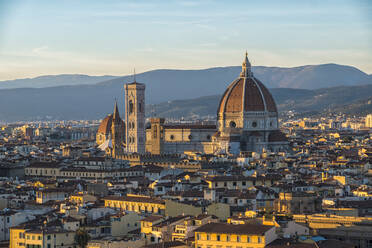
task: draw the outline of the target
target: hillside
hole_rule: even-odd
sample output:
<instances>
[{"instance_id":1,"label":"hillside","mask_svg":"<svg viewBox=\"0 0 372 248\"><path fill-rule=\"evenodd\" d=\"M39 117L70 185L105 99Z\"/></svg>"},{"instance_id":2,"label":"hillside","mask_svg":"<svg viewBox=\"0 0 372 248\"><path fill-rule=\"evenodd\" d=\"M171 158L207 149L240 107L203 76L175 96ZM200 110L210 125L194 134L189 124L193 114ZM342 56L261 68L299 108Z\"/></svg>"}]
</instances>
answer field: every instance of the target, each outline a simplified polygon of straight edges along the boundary
<instances>
[{"instance_id":1,"label":"hillside","mask_svg":"<svg viewBox=\"0 0 372 248\"><path fill-rule=\"evenodd\" d=\"M369 98L361 100L356 101L350 104L338 106L333 109L333 112L338 112L347 114L360 115L364 116L372 113L372 97L369 97Z\"/></svg>"},{"instance_id":2,"label":"hillside","mask_svg":"<svg viewBox=\"0 0 372 248\"><path fill-rule=\"evenodd\" d=\"M211 95L221 94L232 81L240 74L241 66L235 66L233 67L225 67L213 68L202 70L157 70L145 72L137 75L137 81L146 84L146 98L149 103L157 103L169 100L186 99ZM254 75L264 83L269 88L318 89L339 86L347 86L367 84L372 83L372 76L369 75L353 67L333 64L325 64L323 65L315 65L287 68L257 66L252 68ZM130 82L134 78L131 76L126 76L100 83L120 91L124 82ZM165 89L170 94L164 94Z\"/></svg>"},{"instance_id":3,"label":"hillside","mask_svg":"<svg viewBox=\"0 0 372 248\"><path fill-rule=\"evenodd\" d=\"M271 92L276 102L280 112L292 110L300 113L307 112L321 113L324 112L344 112L348 114L363 115L368 113L372 113L372 85L364 85L360 86L348 86L314 90L307 90L280 88L271 89ZM221 95L215 95L213 96L202 97L189 100L181 100L166 102L159 104L149 106L147 109L159 116L171 118L177 118L195 116L203 117L216 115L218 105Z\"/></svg>"},{"instance_id":4,"label":"hillside","mask_svg":"<svg viewBox=\"0 0 372 248\"><path fill-rule=\"evenodd\" d=\"M35 88L38 84L30 78L33 87L9 89L0 89L0 121L35 120L42 120L46 118L59 119L99 119L112 112L113 102L116 97L119 102L119 106L123 106L123 100L124 93L123 84L133 81L133 76L117 77L110 76L94 77L83 75L59 75L55 76L45 76L38 78L39 85L43 86L52 78L54 84L73 84L63 86ZM292 68L260 67L253 67L255 76L261 80L265 85L271 88L280 110L294 109L300 111L307 111L320 110L326 107L333 107L364 99L372 94L370 90L372 77L353 67L330 64L325 65L305 66ZM223 93L228 85L239 75L241 67L229 67L213 68L202 70L157 70L141 73L136 76L137 81L146 84L146 104L159 104L154 110L167 116L179 116L179 114L215 115L215 109L219 100L212 97L204 97L219 95ZM154 112L153 106L149 106L148 113ZM365 86L356 86L352 89L349 85L358 85L365 84ZM107 77L111 79L96 83L97 80L107 79ZM313 90L305 89L297 89L301 87L309 87ZM176 105L166 103L169 101L175 101ZM338 85L327 89L329 85ZM195 98L201 98L196 100L186 101ZM184 99L178 104L178 99ZM85 78L87 81L79 81Z\"/></svg>"},{"instance_id":5,"label":"hillside","mask_svg":"<svg viewBox=\"0 0 372 248\"><path fill-rule=\"evenodd\" d=\"M312 89L332 87L344 85L345 86L365 84L372 83L372 76L365 73L354 67L334 64L323 64L319 65L309 65L290 68L255 66L253 68L254 75L263 81L268 88L289 88ZM170 89L186 88L187 86L195 90L201 91L199 96L217 94L224 90L226 85L239 75L241 68L240 66L232 66L228 67L220 67L198 70L154 70L145 72L137 75L137 79L147 84L155 93L154 100L164 96L158 94L159 87L166 87ZM91 76L79 74L63 74L61 75L47 75L38 77L3 81L0 81L0 89L31 88L40 88L73 85L71 86L101 83L112 85L118 84L121 86L124 82L133 80L133 76L116 77L118 76ZM200 87L206 85L210 87ZM177 97L173 99L179 99L179 95Z\"/></svg>"},{"instance_id":6,"label":"hillside","mask_svg":"<svg viewBox=\"0 0 372 248\"><path fill-rule=\"evenodd\" d=\"M104 85L85 85L77 87L67 86L41 89L44 92L40 93L40 89L24 89L0 90L0 106L7 106L0 108L0 120L8 121L25 120L44 120L46 117L54 119L99 119L112 112L114 100L112 91ZM362 109L369 110L371 105L366 106L372 94L372 85L363 85L361 86L345 86L314 90L309 90L280 88L270 89L277 103L279 111L293 110L299 112L306 112L315 111L319 112L331 110L334 111L339 111L343 108L348 109L348 113L352 113L359 114ZM215 95L183 100L166 101L158 104L153 104L147 105L146 110L148 116L174 117L174 118L187 117L194 115L201 116L215 116L218 104L220 99L220 95ZM119 99L119 111L123 115L123 100L121 96ZM12 104L8 104L9 96L13 97ZM123 95L123 90L120 91L115 93Z\"/></svg>"},{"instance_id":7,"label":"hillside","mask_svg":"<svg viewBox=\"0 0 372 248\"><path fill-rule=\"evenodd\" d=\"M0 89L28 88L40 88L60 86L71 85L94 84L104 81L113 79L118 77L114 76L107 76L109 75L101 76L91 76L79 74L63 74L59 75L49 75L41 76L33 78L17 79L13 80L0 81Z\"/></svg>"}]
</instances>

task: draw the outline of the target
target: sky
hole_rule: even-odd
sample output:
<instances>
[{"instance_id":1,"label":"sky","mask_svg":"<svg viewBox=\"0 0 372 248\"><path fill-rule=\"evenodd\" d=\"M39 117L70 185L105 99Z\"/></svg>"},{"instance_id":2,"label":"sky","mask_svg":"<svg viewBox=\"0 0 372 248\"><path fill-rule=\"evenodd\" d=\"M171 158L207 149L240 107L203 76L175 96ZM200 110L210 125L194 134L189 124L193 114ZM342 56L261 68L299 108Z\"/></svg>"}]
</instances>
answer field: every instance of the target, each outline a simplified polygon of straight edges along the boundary
<instances>
[{"instance_id":1,"label":"sky","mask_svg":"<svg viewBox=\"0 0 372 248\"><path fill-rule=\"evenodd\" d=\"M372 75L372 1L319 0L303 1L275 0L271 1L209 0L181 0L177 1L157 0L148 1L110 0L32 0L0 0L0 80L6 80L54 74L121 75L133 74L134 67L137 73L154 69L197 69L241 64L246 49L252 65L289 67L313 64L334 63L354 66L367 73Z\"/></svg>"}]
</instances>

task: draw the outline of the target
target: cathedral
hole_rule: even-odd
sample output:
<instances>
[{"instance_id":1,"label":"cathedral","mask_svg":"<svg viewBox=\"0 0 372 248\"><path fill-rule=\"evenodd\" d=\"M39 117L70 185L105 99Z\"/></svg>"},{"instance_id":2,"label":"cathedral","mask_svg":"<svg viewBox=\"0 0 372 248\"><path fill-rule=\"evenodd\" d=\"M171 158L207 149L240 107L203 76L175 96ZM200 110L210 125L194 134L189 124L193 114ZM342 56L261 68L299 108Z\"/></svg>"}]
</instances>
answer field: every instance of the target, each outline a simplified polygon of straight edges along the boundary
<instances>
[{"instance_id":1,"label":"cathedral","mask_svg":"<svg viewBox=\"0 0 372 248\"><path fill-rule=\"evenodd\" d=\"M96 136L96 142L100 149L104 151L109 155L116 158L118 154L123 154L123 147L125 147L125 133L124 135L125 126L124 121L120 117L116 101L115 103L114 112L103 119L98 129Z\"/></svg>"},{"instance_id":2,"label":"cathedral","mask_svg":"<svg viewBox=\"0 0 372 248\"><path fill-rule=\"evenodd\" d=\"M223 95L217 108L217 120L215 125L189 124L175 124L167 123L164 118L150 118L149 124L145 125L145 99L144 95L145 85L136 82L125 84L125 121L123 122L118 115L117 106L115 107L114 114L108 116L102 121L97 134L97 144L103 149L109 150L113 156L120 153L179 154L189 151L194 151L209 154L233 154L237 155L242 152L283 151L288 148L288 141L279 128L277 107L271 94L261 81L254 76L251 69L251 65L246 54L242 66L242 70L240 74L227 88ZM115 113L117 113L117 124L113 124Z\"/></svg>"}]
</instances>

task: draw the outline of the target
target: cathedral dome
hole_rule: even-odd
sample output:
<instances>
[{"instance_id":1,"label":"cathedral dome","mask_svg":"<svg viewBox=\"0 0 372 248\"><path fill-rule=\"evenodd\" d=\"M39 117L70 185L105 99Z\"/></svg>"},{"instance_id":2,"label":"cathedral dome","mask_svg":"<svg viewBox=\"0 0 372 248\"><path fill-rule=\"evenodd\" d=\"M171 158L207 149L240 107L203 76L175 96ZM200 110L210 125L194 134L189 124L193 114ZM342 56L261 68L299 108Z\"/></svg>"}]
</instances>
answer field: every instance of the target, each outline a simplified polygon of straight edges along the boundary
<instances>
[{"instance_id":1,"label":"cathedral dome","mask_svg":"<svg viewBox=\"0 0 372 248\"><path fill-rule=\"evenodd\" d=\"M111 129L113 116L114 115L110 114L106 116L101 122L98 129L98 133L107 134L111 133Z\"/></svg>"},{"instance_id":2,"label":"cathedral dome","mask_svg":"<svg viewBox=\"0 0 372 248\"><path fill-rule=\"evenodd\" d=\"M251 66L246 53L246 57L242 67L242 72L239 77L230 84L224 93L220 101L218 109L218 113L221 114L229 112L230 113L258 111L269 112L277 112L277 108L274 100L268 89L258 79L254 77L251 71Z\"/></svg>"},{"instance_id":3,"label":"cathedral dome","mask_svg":"<svg viewBox=\"0 0 372 248\"><path fill-rule=\"evenodd\" d=\"M113 114L109 114L102 120L99 126L97 134L98 133L107 135L111 134L112 123L113 119ZM125 128L125 124L123 120L119 117L116 119L120 122L119 124L123 129Z\"/></svg>"},{"instance_id":4,"label":"cathedral dome","mask_svg":"<svg viewBox=\"0 0 372 248\"><path fill-rule=\"evenodd\" d=\"M124 135L125 129L125 123L120 117L118 110L117 103L115 103L114 113L112 114L107 115L101 122L98 128L96 135L96 142L100 147L102 150L106 150L107 146L108 147L114 148L112 146L112 142L117 142L121 143L124 142L125 134ZM100 146L104 143L103 147Z\"/></svg>"}]
</instances>

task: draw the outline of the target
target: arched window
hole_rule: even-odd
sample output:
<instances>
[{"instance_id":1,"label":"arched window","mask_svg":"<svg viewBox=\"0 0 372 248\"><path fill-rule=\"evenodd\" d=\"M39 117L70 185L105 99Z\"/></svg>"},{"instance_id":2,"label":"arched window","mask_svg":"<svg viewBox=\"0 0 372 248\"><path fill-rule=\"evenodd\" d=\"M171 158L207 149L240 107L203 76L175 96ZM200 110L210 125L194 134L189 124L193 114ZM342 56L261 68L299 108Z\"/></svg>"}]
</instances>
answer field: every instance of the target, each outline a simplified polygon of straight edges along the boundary
<instances>
[{"instance_id":1,"label":"arched window","mask_svg":"<svg viewBox=\"0 0 372 248\"><path fill-rule=\"evenodd\" d=\"M141 112L142 112L142 103L139 103L138 107L138 111Z\"/></svg>"},{"instance_id":2,"label":"arched window","mask_svg":"<svg viewBox=\"0 0 372 248\"><path fill-rule=\"evenodd\" d=\"M157 127L155 124L153 132L153 138L156 139L157 137Z\"/></svg>"},{"instance_id":3,"label":"arched window","mask_svg":"<svg viewBox=\"0 0 372 248\"><path fill-rule=\"evenodd\" d=\"M134 110L133 102L131 99L129 102L129 113L132 114Z\"/></svg>"}]
</instances>

